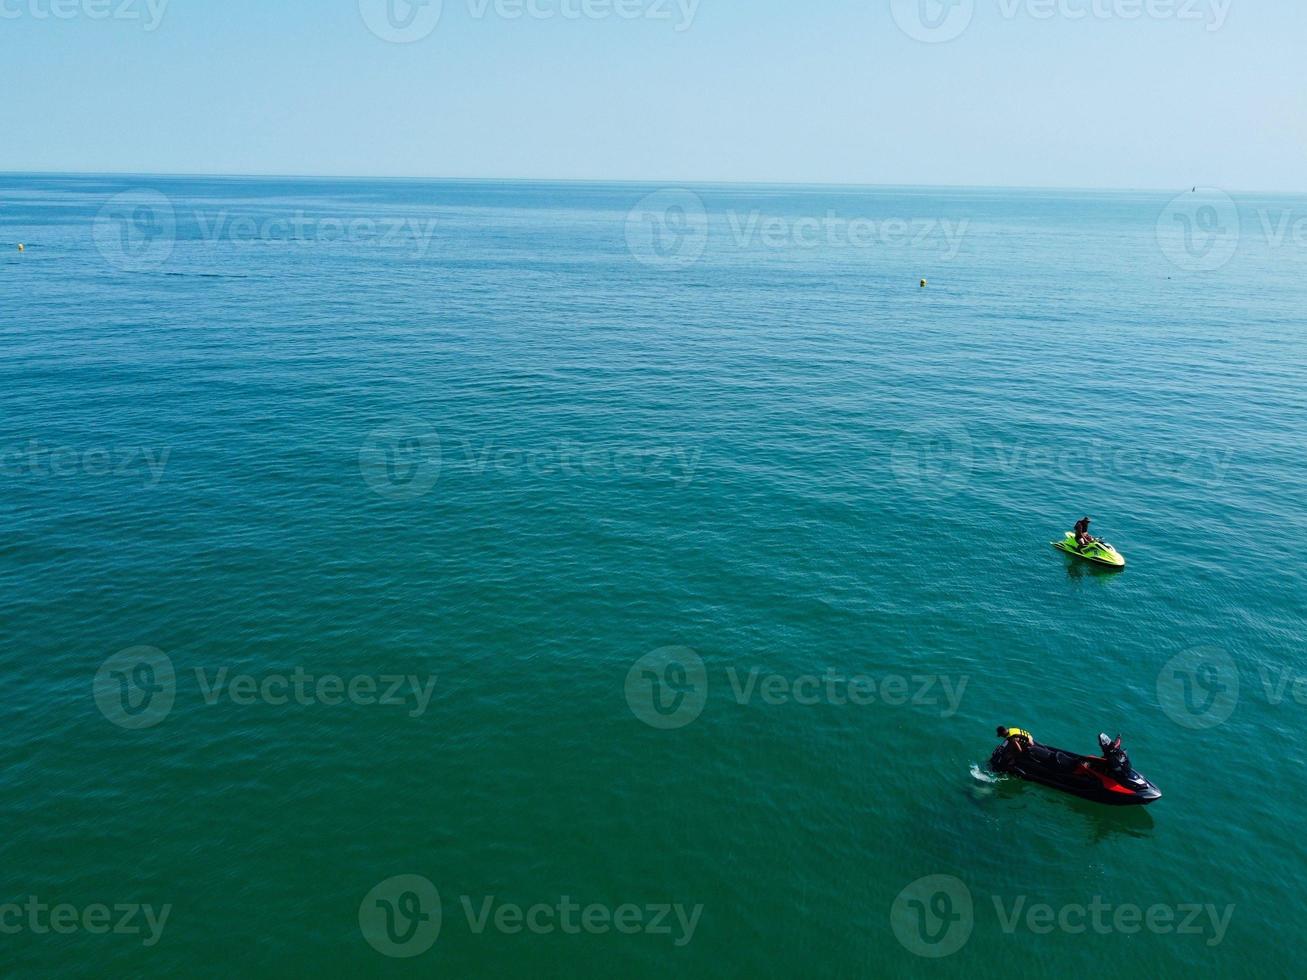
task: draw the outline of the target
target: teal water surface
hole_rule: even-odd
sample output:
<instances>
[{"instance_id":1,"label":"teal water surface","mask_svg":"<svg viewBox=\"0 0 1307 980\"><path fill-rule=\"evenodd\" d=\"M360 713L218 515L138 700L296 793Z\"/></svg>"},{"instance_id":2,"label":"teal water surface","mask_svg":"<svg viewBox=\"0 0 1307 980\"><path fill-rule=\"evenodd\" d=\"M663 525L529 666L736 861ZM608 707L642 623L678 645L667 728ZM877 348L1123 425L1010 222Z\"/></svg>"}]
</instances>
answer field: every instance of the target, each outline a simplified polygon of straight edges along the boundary
<instances>
[{"instance_id":1,"label":"teal water surface","mask_svg":"<svg viewBox=\"0 0 1307 980\"><path fill-rule=\"evenodd\" d=\"M12 176L0 177L1 616L7 707L0 957L10 975L623 976L1272 976L1296 973L1307 828L1304 498L1307 356L1304 197L1027 191ZM1108 809L984 773L996 724L1022 725L1050 744L1089 753L1099 730L1124 733L1133 761L1165 794L1151 809ZM1131 563L1117 575L1078 563L1048 546L1086 512Z\"/></svg>"}]
</instances>

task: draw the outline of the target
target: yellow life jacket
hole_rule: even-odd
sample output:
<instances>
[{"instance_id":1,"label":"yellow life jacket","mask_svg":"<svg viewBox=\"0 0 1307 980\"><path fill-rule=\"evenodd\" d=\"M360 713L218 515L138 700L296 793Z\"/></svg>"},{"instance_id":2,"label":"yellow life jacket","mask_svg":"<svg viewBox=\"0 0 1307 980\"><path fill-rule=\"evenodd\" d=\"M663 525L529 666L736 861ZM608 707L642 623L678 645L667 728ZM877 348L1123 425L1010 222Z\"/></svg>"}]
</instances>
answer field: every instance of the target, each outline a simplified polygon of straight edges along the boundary
<instances>
[{"instance_id":1,"label":"yellow life jacket","mask_svg":"<svg viewBox=\"0 0 1307 980\"><path fill-rule=\"evenodd\" d=\"M1007 729L1007 736L1009 739L1014 738L1020 738L1024 739L1028 742L1033 743L1034 741L1033 736L1027 731L1023 729L1013 727Z\"/></svg>"}]
</instances>

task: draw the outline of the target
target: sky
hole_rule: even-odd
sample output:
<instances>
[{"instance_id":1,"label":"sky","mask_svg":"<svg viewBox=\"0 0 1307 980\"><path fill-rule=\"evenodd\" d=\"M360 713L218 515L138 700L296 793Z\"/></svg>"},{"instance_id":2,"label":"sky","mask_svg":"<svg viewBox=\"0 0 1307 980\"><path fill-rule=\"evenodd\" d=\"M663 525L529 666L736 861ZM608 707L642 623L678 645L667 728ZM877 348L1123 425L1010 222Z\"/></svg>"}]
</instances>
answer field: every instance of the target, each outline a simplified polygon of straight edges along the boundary
<instances>
[{"instance_id":1,"label":"sky","mask_svg":"<svg viewBox=\"0 0 1307 980\"><path fill-rule=\"evenodd\" d=\"M250 174L1154 188L1206 185L1230 190L1307 191L1307 4L1302 0L420 0L78 0L0 0L0 60L7 89L0 101L0 171Z\"/></svg>"}]
</instances>

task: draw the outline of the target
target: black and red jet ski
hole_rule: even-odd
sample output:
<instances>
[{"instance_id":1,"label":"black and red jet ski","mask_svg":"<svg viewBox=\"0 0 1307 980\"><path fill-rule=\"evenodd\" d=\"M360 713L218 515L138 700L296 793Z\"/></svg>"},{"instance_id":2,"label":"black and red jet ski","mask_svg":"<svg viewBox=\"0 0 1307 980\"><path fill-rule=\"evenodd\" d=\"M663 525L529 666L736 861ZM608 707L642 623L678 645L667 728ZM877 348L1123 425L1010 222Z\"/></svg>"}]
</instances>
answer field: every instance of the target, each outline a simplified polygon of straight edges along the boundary
<instances>
[{"instance_id":1,"label":"black and red jet ski","mask_svg":"<svg viewBox=\"0 0 1307 980\"><path fill-rule=\"evenodd\" d=\"M1089 757L1036 743L1031 744L1023 751L1018 751L1005 744L998 746L991 757L990 767L993 772L1014 775L1097 803L1120 806L1150 804L1163 796L1157 787L1131 767L1128 759L1120 749L1120 738L1109 744L1103 735L1099 740L1105 743L1106 757Z\"/></svg>"}]
</instances>

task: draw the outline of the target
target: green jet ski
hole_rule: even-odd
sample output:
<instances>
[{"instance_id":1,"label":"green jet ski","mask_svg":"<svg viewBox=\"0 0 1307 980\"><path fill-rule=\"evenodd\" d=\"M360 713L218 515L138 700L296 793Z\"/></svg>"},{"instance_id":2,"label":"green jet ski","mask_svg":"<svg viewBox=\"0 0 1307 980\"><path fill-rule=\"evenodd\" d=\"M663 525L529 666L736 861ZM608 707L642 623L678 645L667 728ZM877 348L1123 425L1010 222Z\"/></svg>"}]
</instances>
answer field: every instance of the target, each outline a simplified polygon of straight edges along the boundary
<instances>
[{"instance_id":1,"label":"green jet ski","mask_svg":"<svg viewBox=\"0 0 1307 980\"><path fill-rule=\"evenodd\" d=\"M1126 564L1124 557L1111 545L1105 542L1096 540L1083 548L1078 545L1074 532L1067 532L1063 540L1052 543L1054 547L1068 554L1085 559L1096 564L1113 568L1124 568Z\"/></svg>"}]
</instances>

